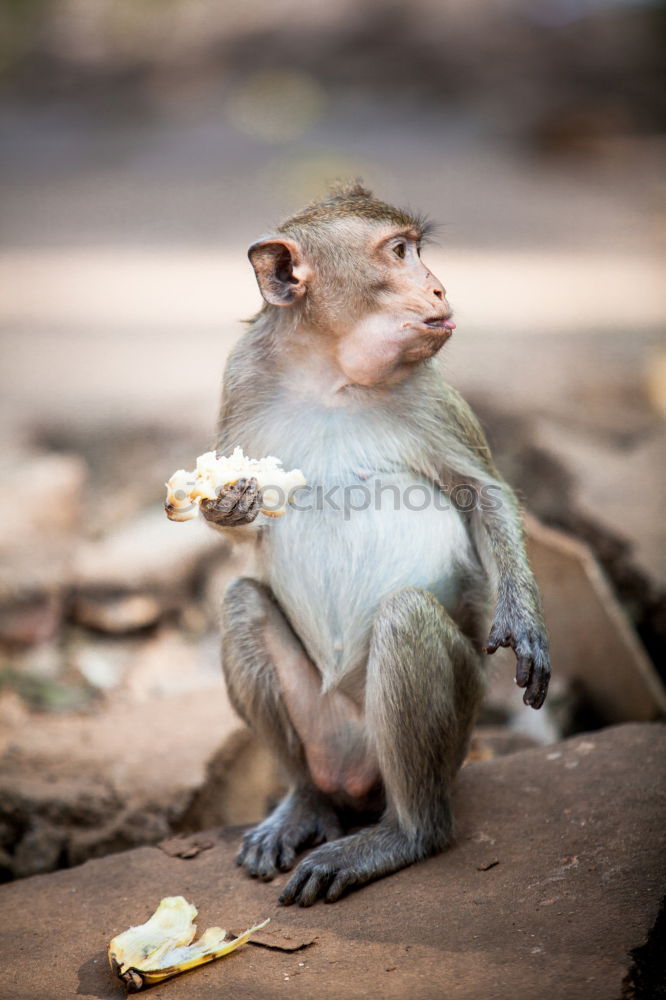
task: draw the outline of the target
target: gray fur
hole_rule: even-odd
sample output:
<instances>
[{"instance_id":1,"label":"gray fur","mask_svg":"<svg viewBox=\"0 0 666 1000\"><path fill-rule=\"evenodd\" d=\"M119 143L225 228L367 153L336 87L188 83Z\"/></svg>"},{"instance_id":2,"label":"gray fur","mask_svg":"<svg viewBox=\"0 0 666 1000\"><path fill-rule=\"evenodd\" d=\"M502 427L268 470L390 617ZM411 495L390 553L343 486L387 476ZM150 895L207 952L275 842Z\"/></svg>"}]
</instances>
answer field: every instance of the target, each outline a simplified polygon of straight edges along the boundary
<instances>
[{"instance_id":1,"label":"gray fur","mask_svg":"<svg viewBox=\"0 0 666 1000\"><path fill-rule=\"evenodd\" d=\"M538 591L525 554L520 511L515 496L495 471L485 438L467 404L445 380L438 357L414 365L406 376L390 384L364 386L340 382L333 393L320 390L335 368L323 326L313 327L314 318L343 307L344 292L359 304L370 279L361 266L351 271L353 255L339 237L342 230L360 240L359 220L337 212L335 198L321 209L306 232L307 212L283 229L303 248L314 275L331 274L311 303L309 293L290 306L266 305L232 352L226 368L216 448L227 455L238 445L249 456L278 455L286 468L301 467L309 483L332 495L333 503L291 510L278 520L258 513L259 500L253 484L202 508L209 521L236 541L251 540L256 551L257 578L232 582L224 601L223 662L232 704L278 755L292 782L292 790L272 815L246 836L238 860L253 876L268 879L293 865L296 853L308 844L320 844L300 865L281 895L282 902L309 905L322 895L331 902L346 891L443 848L453 838L450 785L464 757L483 688L484 639L491 627L486 651L511 644L518 658L517 675L527 703L539 708L545 698L550 667ZM320 712L324 755L366 754L365 782L377 767L378 789L360 785L356 799L343 767L331 766L330 782L316 787L309 755L319 738L316 713ZM445 503L448 492L462 484L496 491L499 504L464 513ZM340 839L342 807L379 805L384 807L377 824ZM363 510L345 509L343 488L380 489L381 501ZM418 488L431 502L422 512L393 508L394 489ZM353 710L347 731L335 714L347 699ZM336 268L349 275L348 285L329 287Z\"/></svg>"}]
</instances>

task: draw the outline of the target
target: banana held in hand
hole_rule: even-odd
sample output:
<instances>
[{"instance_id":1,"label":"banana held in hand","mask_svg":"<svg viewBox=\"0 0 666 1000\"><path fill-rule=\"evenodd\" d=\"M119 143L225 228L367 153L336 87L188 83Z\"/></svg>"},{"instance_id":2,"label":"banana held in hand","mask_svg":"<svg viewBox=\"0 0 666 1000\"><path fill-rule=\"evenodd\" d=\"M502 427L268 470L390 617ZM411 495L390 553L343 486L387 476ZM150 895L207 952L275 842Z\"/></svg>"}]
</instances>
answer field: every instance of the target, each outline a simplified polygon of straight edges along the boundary
<instances>
[{"instance_id":1,"label":"banana held in hand","mask_svg":"<svg viewBox=\"0 0 666 1000\"><path fill-rule=\"evenodd\" d=\"M284 514L291 491L306 484L305 478L299 469L288 471L282 469L280 460L270 456L258 460L247 458L238 446L229 457L216 457L215 451L207 452L197 458L196 469L192 471L178 470L166 484L167 490L165 509L168 517L175 521L186 521L198 516L201 499L216 500L221 487L232 484L241 478L255 478L262 493L263 503L262 512L276 518Z\"/></svg>"},{"instance_id":2,"label":"banana held in hand","mask_svg":"<svg viewBox=\"0 0 666 1000\"><path fill-rule=\"evenodd\" d=\"M163 898L155 912L146 923L132 927L112 939L108 948L108 956L112 970L124 983L129 993L135 993L146 987L219 958L235 950L248 941L252 934L265 926L269 920L252 927L236 938L225 940L227 932L219 927L208 928L196 943L192 944L196 931L197 908L180 896Z\"/></svg>"}]
</instances>

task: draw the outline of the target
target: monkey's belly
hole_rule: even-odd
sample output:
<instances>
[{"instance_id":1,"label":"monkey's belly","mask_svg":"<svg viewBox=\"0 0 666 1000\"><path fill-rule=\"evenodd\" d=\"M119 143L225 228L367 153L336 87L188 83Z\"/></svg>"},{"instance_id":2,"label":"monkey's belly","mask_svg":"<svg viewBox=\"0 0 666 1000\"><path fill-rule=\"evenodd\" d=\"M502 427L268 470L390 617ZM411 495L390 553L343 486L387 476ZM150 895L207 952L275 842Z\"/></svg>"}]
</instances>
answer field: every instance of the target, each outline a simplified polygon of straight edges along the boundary
<instances>
[{"instance_id":1,"label":"monkey's belly","mask_svg":"<svg viewBox=\"0 0 666 1000\"><path fill-rule=\"evenodd\" d=\"M370 476L365 482L350 474L346 491L343 483L326 482L268 527L262 547L263 574L301 641L323 676L325 689L365 665L373 620L383 599L407 585L431 591L449 612L454 612L474 558L462 516L434 484L409 474Z\"/></svg>"}]
</instances>

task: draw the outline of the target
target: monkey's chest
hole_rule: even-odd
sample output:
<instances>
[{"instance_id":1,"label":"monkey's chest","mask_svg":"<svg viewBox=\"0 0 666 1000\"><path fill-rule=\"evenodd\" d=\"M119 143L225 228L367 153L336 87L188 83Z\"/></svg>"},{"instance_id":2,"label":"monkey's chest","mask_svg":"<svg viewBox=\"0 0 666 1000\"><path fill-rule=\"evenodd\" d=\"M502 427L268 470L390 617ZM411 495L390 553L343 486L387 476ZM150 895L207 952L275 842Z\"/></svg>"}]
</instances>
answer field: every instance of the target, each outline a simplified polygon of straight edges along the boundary
<instances>
[{"instance_id":1,"label":"monkey's chest","mask_svg":"<svg viewBox=\"0 0 666 1000\"><path fill-rule=\"evenodd\" d=\"M285 516L269 524L262 546L263 573L293 626L328 683L365 662L373 620L383 599L406 585L429 590L452 612L459 600L462 581L471 559L470 543L460 514L434 484L410 472L378 473L356 468L347 475L323 475L312 481Z\"/></svg>"}]
</instances>

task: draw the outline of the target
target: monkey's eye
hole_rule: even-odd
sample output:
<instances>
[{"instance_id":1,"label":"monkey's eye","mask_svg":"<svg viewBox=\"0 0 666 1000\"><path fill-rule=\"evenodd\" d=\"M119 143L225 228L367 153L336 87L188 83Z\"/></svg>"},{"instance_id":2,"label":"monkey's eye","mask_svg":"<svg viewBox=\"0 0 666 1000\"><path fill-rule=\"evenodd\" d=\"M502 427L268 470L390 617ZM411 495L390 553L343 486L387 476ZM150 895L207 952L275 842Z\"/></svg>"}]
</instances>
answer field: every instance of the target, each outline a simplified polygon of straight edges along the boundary
<instances>
[{"instance_id":1,"label":"monkey's eye","mask_svg":"<svg viewBox=\"0 0 666 1000\"><path fill-rule=\"evenodd\" d=\"M406 255L406 243L402 242L393 247L393 251L400 259L404 259Z\"/></svg>"}]
</instances>

